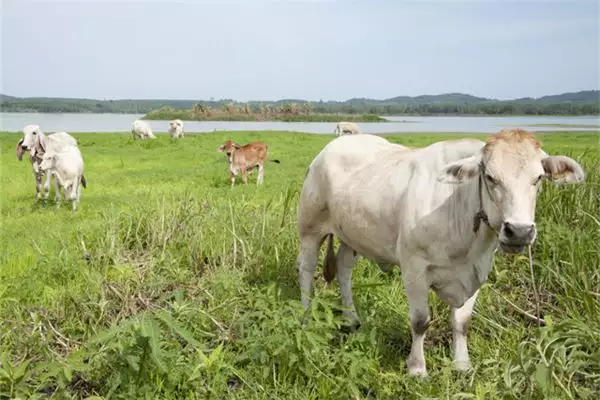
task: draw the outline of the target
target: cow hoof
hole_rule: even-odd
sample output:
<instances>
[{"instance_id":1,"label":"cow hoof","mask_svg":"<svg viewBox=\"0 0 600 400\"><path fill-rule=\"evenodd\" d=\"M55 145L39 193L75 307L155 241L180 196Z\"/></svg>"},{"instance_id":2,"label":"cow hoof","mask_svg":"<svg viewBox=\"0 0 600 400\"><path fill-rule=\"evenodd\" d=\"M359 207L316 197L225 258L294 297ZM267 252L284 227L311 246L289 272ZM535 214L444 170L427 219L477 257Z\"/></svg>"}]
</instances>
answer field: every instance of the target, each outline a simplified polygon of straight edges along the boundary
<instances>
[{"instance_id":1,"label":"cow hoof","mask_svg":"<svg viewBox=\"0 0 600 400\"><path fill-rule=\"evenodd\" d=\"M468 372L471 368L470 362L467 360L463 360L461 361L455 361L454 364L456 370L462 372Z\"/></svg>"},{"instance_id":2,"label":"cow hoof","mask_svg":"<svg viewBox=\"0 0 600 400\"><path fill-rule=\"evenodd\" d=\"M358 320L353 322L345 323L341 325L340 329L343 333L348 334L356 332L359 328L360 328L361 324Z\"/></svg>"},{"instance_id":3,"label":"cow hoof","mask_svg":"<svg viewBox=\"0 0 600 400\"><path fill-rule=\"evenodd\" d=\"M392 271L394 266L391 264L378 264L379 267L382 272L388 274Z\"/></svg>"},{"instance_id":4,"label":"cow hoof","mask_svg":"<svg viewBox=\"0 0 600 400\"><path fill-rule=\"evenodd\" d=\"M416 361L409 358L407 361L407 366L409 370L409 376L413 377L417 377L426 378L428 375L425 363Z\"/></svg>"},{"instance_id":5,"label":"cow hoof","mask_svg":"<svg viewBox=\"0 0 600 400\"><path fill-rule=\"evenodd\" d=\"M429 376L425 367L412 367L414 368L409 368L409 376L414 377L426 378Z\"/></svg>"}]
</instances>

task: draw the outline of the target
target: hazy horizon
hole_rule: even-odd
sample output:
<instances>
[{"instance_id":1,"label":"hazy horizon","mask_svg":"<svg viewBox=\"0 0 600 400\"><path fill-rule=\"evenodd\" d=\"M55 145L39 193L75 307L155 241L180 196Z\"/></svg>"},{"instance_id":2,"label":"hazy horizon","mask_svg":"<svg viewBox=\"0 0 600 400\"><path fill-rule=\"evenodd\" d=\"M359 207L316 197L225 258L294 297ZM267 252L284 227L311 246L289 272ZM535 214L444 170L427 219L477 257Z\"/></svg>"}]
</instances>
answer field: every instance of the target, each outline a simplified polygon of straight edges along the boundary
<instances>
[{"instance_id":1,"label":"hazy horizon","mask_svg":"<svg viewBox=\"0 0 600 400\"><path fill-rule=\"evenodd\" d=\"M236 1L205 1L97 0L76 2L67 0L2 0L1 32L0 93L18 97L55 97L99 99L142 99L269 101L288 99L344 101L353 98L385 99L394 97L460 93L500 100L551 95L584 90L597 90L600 86L600 4L596 1L511 2L487 1L429 1L421 3L397 1L285 1L251 0L243 3Z\"/></svg>"}]
</instances>

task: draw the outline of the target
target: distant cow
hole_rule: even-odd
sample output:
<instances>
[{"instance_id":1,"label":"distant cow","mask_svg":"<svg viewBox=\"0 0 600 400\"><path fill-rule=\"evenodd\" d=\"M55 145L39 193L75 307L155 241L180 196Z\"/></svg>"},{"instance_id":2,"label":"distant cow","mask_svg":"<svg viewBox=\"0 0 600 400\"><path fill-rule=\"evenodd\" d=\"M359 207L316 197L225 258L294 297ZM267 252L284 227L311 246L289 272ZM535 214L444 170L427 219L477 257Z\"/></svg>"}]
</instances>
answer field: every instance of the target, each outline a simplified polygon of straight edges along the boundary
<instances>
[{"instance_id":1,"label":"distant cow","mask_svg":"<svg viewBox=\"0 0 600 400\"><path fill-rule=\"evenodd\" d=\"M583 182L585 173L577 162L565 156L550 156L541 149L539 141L530 133L523 130L506 130L490 137L486 142L472 139L442 141L423 148L409 149L374 135L349 135L334 139L314 158L306 175L299 201L298 222L300 249L297 260L302 303L308 311L313 279L321 245L324 240L328 241L324 270L325 279L330 282L337 273L345 316L355 328L360 323L354 306L350 275L359 254L381 265L400 265L411 318L412 345L407 364L410 375L427 375L424 353L424 337L430 321L428 294L430 287L450 307L453 336L453 356L456 369L463 370L470 369L466 330L480 287L487 279L496 249L509 253L520 253L536 239L535 204L541 180L548 179L556 184ZM337 255L333 254L333 235L341 240Z\"/></svg>"},{"instance_id":2,"label":"distant cow","mask_svg":"<svg viewBox=\"0 0 600 400\"><path fill-rule=\"evenodd\" d=\"M361 133L359 128L357 124L350 122L345 122L343 121L338 123L334 132L336 136L341 136L347 134L359 134Z\"/></svg>"},{"instance_id":3,"label":"distant cow","mask_svg":"<svg viewBox=\"0 0 600 400\"><path fill-rule=\"evenodd\" d=\"M169 122L169 130L168 130L171 137L174 138L184 137L184 134L183 123L180 119L176 119Z\"/></svg>"},{"instance_id":4,"label":"distant cow","mask_svg":"<svg viewBox=\"0 0 600 400\"><path fill-rule=\"evenodd\" d=\"M141 140L148 139L155 139L155 135L153 134L151 126L146 122L141 120L137 120L132 123L131 131L134 140L138 138L143 139Z\"/></svg>"},{"instance_id":5,"label":"distant cow","mask_svg":"<svg viewBox=\"0 0 600 400\"><path fill-rule=\"evenodd\" d=\"M234 186L236 176L241 174L243 182L247 185L248 181L247 174L252 172L254 168L258 168L257 184L262 184L264 179L264 165L268 157L268 145L260 141L256 141L242 146L228 139L224 144L218 147L217 151L225 153L228 158L229 170L230 172L231 186ZM279 164L280 160L268 160Z\"/></svg>"}]
</instances>

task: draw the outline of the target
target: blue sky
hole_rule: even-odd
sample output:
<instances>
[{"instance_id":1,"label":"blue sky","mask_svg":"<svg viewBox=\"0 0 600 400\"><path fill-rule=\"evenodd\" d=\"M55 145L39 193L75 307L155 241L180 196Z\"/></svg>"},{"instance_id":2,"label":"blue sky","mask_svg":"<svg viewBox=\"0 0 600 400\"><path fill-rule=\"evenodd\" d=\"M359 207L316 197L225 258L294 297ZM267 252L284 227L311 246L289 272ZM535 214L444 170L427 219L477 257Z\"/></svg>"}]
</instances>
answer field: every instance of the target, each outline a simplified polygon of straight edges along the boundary
<instances>
[{"instance_id":1,"label":"blue sky","mask_svg":"<svg viewBox=\"0 0 600 400\"><path fill-rule=\"evenodd\" d=\"M1 0L2 51L0 92L11 95L101 98L140 98L268 100L287 98L342 100L354 97L387 98L396 96L460 92L501 99L549 94L599 88L600 2L596 0L552 1L446 1L312 0L294 1L240 0L236 1L150 0Z\"/></svg>"}]
</instances>

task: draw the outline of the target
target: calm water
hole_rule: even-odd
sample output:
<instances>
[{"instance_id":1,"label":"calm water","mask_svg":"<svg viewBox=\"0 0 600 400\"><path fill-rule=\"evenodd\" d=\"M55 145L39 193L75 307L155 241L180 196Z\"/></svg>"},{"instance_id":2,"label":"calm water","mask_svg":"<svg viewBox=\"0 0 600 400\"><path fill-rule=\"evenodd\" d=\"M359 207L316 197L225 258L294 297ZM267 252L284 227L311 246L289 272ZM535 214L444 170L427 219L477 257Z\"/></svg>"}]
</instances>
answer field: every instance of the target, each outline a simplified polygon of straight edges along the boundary
<instances>
[{"instance_id":1,"label":"calm water","mask_svg":"<svg viewBox=\"0 0 600 400\"><path fill-rule=\"evenodd\" d=\"M359 123L362 131L368 133L448 132L470 132L493 133L505 128L518 127L539 131L568 130L598 130L598 128L564 127L534 127L530 125L544 124L600 125L600 117L472 117L452 116L450 117L387 117L391 122L381 123ZM46 132L62 131L73 132L129 132L132 122L144 115L126 114L72 114L68 113L58 114L34 113L0 113L0 131L21 131L26 124L37 124ZM184 121L186 132L210 132L214 130L249 131L265 130L294 131L321 134L333 133L336 123L236 122L214 121ZM155 132L167 132L168 121L148 121Z\"/></svg>"}]
</instances>

